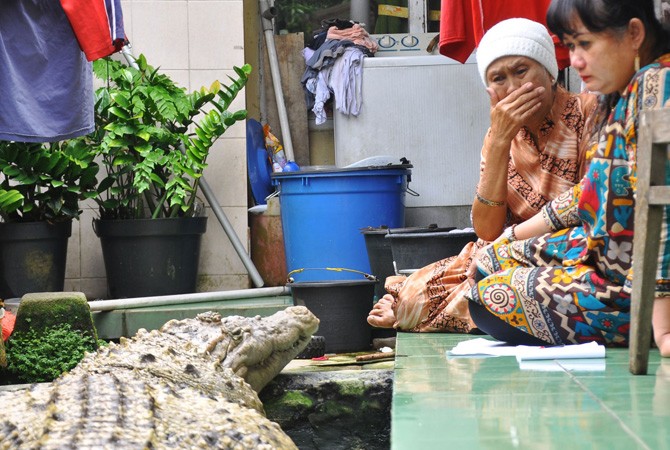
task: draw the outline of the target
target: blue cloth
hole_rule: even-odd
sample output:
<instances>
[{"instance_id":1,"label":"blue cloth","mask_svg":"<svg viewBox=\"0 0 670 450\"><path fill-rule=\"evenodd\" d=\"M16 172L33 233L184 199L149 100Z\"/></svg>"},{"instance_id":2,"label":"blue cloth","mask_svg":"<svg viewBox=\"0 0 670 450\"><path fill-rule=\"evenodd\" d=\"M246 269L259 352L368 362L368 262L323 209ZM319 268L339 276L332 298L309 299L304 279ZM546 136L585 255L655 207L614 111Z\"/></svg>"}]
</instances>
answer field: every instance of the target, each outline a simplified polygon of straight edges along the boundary
<instances>
[{"instance_id":1,"label":"blue cloth","mask_svg":"<svg viewBox=\"0 0 670 450\"><path fill-rule=\"evenodd\" d=\"M94 130L94 98L91 66L80 49L72 29L59 2L55 0L0 0L0 140L28 142L51 142L88 134Z\"/></svg>"}]
</instances>

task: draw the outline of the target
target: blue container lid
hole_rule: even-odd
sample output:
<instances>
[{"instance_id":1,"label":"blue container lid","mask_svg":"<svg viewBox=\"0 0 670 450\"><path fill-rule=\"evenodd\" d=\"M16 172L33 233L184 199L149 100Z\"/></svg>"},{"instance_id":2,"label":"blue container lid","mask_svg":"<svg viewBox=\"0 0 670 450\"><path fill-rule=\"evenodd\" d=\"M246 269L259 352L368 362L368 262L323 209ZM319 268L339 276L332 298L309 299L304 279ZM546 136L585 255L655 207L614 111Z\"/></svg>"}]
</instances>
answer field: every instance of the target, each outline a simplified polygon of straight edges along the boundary
<instances>
[{"instance_id":1,"label":"blue container lid","mask_svg":"<svg viewBox=\"0 0 670 450\"><path fill-rule=\"evenodd\" d=\"M246 128L247 134L247 146L246 150L248 175L253 198L256 204L266 204L266 198L274 192L274 190L270 176L272 172L270 161L265 145L265 139L262 125L257 121L253 119L248 119Z\"/></svg>"},{"instance_id":2,"label":"blue container lid","mask_svg":"<svg viewBox=\"0 0 670 450\"><path fill-rule=\"evenodd\" d=\"M377 171L392 171L390 170L400 171L404 174L411 174L412 164L393 164L395 165L374 166L338 168L333 166L304 166L298 171L272 173L271 177L276 184L276 180L280 180L284 178L292 178L308 176L350 176L357 173L364 175Z\"/></svg>"}]
</instances>

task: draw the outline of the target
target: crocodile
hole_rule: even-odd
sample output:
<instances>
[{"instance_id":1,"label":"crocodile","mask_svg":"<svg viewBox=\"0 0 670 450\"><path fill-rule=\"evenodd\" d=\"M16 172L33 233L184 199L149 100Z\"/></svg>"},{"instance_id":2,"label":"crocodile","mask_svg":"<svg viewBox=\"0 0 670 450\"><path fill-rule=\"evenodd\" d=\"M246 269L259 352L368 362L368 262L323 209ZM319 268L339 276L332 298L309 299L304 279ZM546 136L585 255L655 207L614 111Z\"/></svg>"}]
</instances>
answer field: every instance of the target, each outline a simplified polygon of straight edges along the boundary
<instances>
[{"instance_id":1,"label":"crocodile","mask_svg":"<svg viewBox=\"0 0 670 450\"><path fill-rule=\"evenodd\" d=\"M102 347L94 353L86 355L76 367L50 383L33 384L28 389L0 393L0 449L182 449L186 448L247 449L296 449L295 445L276 423L267 419L258 392L278 374L286 364L303 350L318 327L319 320L303 306L293 306L267 317L222 316L214 312L203 313L192 319L171 320L155 331L139 330L136 335Z\"/></svg>"}]
</instances>

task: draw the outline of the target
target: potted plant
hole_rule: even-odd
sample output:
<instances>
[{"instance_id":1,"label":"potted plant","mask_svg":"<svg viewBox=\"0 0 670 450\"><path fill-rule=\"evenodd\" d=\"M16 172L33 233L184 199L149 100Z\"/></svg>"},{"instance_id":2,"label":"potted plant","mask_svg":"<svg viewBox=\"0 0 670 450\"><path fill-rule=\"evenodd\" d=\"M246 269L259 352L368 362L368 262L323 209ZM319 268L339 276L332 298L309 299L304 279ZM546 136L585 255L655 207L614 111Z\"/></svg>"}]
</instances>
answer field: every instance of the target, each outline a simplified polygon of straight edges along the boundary
<instances>
[{"instance_id":1,"label":"potted plant","mask_svg":"<svg viewBox=\"0 0 670 450\"><path fill-rule=\"evenodd\" d=\"M216 81L209 87L189 93L158 70L147 64L146 58L141 54L130 67L109 58L93 62L94 74L103 81L103 86L96 91L95 117L96 131L84 139L99 158L104 171L96 199L99 209L99 218L94 220L94 228L101 241L107 277L109 294L115 298L195 292L201 235L205 232L207 220L201 203L198 199L198 186L211 146L231 125L246 118L246 110L228 111L232 102L245 85L252 68L248 65L234 68L236 77L229 77L231 83L227 86Z\"/></svg>"},{"instance_id":2,"label":"potted plant","mask_svg":"<svg viewBox=\"0 0 670 450\"><path fill-rule=\"evenodd\" d=\"M63 291L68 238L71 234L72 221L81 215L80 202L96 196L98 166L93 155L83 143L75 140L48 143L31 143L0 141L0 170L3 176L0 182L0 281L0 298L19 297L28 292Z\"/></svg>"}]
</instances>

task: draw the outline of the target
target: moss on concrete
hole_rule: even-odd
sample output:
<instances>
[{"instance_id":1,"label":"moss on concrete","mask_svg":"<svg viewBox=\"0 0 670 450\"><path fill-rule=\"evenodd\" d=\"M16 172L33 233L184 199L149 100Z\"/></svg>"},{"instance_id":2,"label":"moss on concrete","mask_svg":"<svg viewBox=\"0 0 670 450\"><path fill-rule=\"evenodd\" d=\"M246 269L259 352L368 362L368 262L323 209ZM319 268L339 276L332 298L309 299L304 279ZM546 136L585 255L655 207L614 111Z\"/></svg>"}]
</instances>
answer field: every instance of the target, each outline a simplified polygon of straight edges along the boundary
<instances>
[{"instance_id":1,"label":"moss on concrete","mask_svg":"<svg viewBox=\"0 0 670 450\"><path fill-rule=\"evenodd\" d=\"M343 370L340 366L337 371L331 367L329 372L301 371L282 372L261 391L259 396L264 405L267 417L279 424L301 450L325 448L332 450L384 449L390 447L390 414L393 370Z\"/></svg>"},{"instance_id":2,"label":"moss on concrete","mask_svg":"<svg viewBox=\"0 0 670 450\"><path fill-rule=\"evenodd\" d=\"M355 396L357 397L365 395L366 388L365 384L361 381L357 379L353 380L345 380L339 383L339 387L341 395L346 396Z\"/></svg>"},{"instance_id":3,"label":"moss on concrete","mask_svg":"<svg viewBox=\"0 0 670 450\"><path fill-rule=\"evenodd\" d=\"M283 403L286 407L299 407L308 408L312 407L314 402L311 397L302 392L298 391L287 391L278 401Z\"/></svg>"},{"instance_id":4,"label":"moss on concrete","mask_svg":"<svg viewBox=\"0 0 670 450\"><path fill-rule=\"evenodd\" d=\"M97 341L97 334L94 326L86 296L80 292L47 292L45 293L33 293L25 294L21 299L17 314L14 332L23 332L32 329L38 329L51 328L66 323L70 324L71 328L92 337Z\"/></svg>"},{"instance_id":5,"label":"moss on concrete","mask_svg":"<svg viewBox=\"0 0 670 450\"><path fill-rule=\"evenodd\" d=\"M278 397L273 398L263 405L266 411L273 411L273 415L283 421L291 421L295 416L300 414L306 410L312 410L314 406L314 399L306 393L304 392L292 390L287 390Z\"/></svg>"},{"instance_id":6,"label":"moss on concrete","mask_svg":"<svg viewBox=\"0 0 670 450\"><path fill-rule=\"evenodd\" d=\"M334 399L323 402L320 409L317 413L323 420L324 424L338 417L343 416L351 416L354 412L354 407L348 404L343 403L340 399Z\"/></svg>"}]
</instances>

